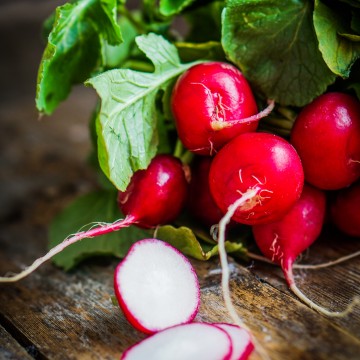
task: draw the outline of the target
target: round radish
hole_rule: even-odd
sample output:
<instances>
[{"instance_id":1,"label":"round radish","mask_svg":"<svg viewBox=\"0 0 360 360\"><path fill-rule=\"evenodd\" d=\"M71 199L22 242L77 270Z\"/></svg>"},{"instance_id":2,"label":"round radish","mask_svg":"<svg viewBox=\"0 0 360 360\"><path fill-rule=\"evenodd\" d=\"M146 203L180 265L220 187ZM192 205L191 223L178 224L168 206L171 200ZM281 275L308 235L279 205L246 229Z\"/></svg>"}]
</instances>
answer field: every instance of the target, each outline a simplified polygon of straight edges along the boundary
<instances>
[{"instance_id":1,"label":"round radish","mask_svg":"<svg viewBox=\"0 0 360 360\"><path fill-rule=\"evenodd\" d=\"M70 245L85 238L90 238L116 231L131 225L135 225L147 228L152 227L172 221L178 216L184 205L187 197L188 185L182 164L178 158L170 155L157 155L152 160L146 170L139 170L133 176L125 192L119 192L118 199L119 206L126 217L122 220L118 220L109 224L102 224L85 231L81 231L72 235L53 248L45 255L37 260L23 271L18 274L7 277L0 277L0 282L15 282L25 277L34 271L42 264L47 261Z\"/></svg>"},{"instance_id":2,"label":"round radish","mask_svg":"<svg viewBox=\"0 0 360 360\"><path fill-rule=\"evenodd\" d=\"M187 258L176 249L163 241L155 239L147 239L136 242L123 260L117 267L114 275L114 290L120 306L130 323L137 329L146 333L152 333L172 326L191 322L196 315L200 301L200 293L198 280L195 272Z\"/></svg>"},{"instance_id":3,"label":"round radish","mask_svg":"<svg viewBox=\"0 0 360 360\"><path fill-rule=\"evenodd\" d=\"M127 217L131 217L136 225L144 228L153 227L170 222L176 219L185 204L187 197L188 185L183 166L180 160L171 155L164 154L155 156L146 170L139 170L133 176L130 183L125 191L118 194L118 203L121 210Z\"/></svg>"},{"instance_id":4,"label":"round radish","mask_svg":"<svg viewBox=\"0 0 360 360\"><path fill-rule=\"evenodd\" d=\"M231 204L250 193L250 198L244 200L243 204L238 206L233 216L234 220L240 223L251 225L273 221L281 217L299 198L302 190L304 177L300 159L295 150L287 141L276 135L258 132L241 134L221 149L212 162L209 177L210 190L217 205L225 214Z\"/></svg>"},{"instance_id":5,"label":"round radish","mask_svg":"<svg viewBox=\"0 0 360 360\"><path fill-rule=\"evenodd\" d=\"M356 181L360 176L360 102L352 96L342 93L334 92L321 95L308 105L304 107L296 119L291 134L290 142L292 143L298 152L303 164L305 175L305 180L311 184L322 189L329 190L339 189L347 186Z\"/></svg>"},{"instance_id":6,"label":"round radish","mask_svg":"<svg viewBox=\"0 0 360 360\"><path fill-rule=\"evenodd\" d=\"M340 190L335 194L335 197L330 206L330 210L331 218L333 222L341 231L350 236L356 237L360 237L360 181L348 187Z\"/></svg>"},{"instance_id":7,"label":"round radish","mask_svg":"<svg viewBox=\"0 0 360 360\"><path fill-rule=\"evenodd\" d=\"M259 119L273 109L269 107L265 113L257 116L257 107L254 96L247 81L240 71L231 64L220 62L205 62L192 67L182 74L177 81L172 94L171 105L179 138L187 149L193 152L204 155L211 155L218 150L226 143L240 133L255 131L257 127ZM251 115L255 118L248 119Z\"/></svg>"},{"instance_id":8,"label":"round radish","mask_svg":"<svg viewBox=\"0 0 360 360\"><path fill-rule=\"evenodd\" d=\"M123 360L189 360L229 360L232 352L232 345L230 337L225 331L218 327L210 324L202 323L193 323L189 324L175 326L159 332L141 341L124 352L121 358Z\"/></svg>"},{"instance_id":9,"label":"round radish","mask_svg":"<svg viewBox=\"0 0 360 360\"><path fill-rule=\"evenodd\" d=\"M250 356L254 349L254 346L251 339L249 332L242 328L238 326L232 324L222 323L215 323L214 325L219 327L228 333L232 341L232 347L233 347L231 356L229 360L246 360Z\"/></svg>"}]
</instances>

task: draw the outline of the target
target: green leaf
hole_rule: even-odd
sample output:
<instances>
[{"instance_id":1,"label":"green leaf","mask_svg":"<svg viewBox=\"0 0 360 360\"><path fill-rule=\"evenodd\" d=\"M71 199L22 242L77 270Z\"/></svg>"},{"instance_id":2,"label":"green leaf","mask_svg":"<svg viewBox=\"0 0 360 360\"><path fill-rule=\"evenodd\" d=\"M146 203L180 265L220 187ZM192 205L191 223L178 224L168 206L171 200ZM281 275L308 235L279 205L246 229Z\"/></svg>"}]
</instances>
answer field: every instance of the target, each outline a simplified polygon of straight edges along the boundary
<instances>
[{"instance_id":1,"label":"green leaf","mask_svg":"<svg viewBox=\"0 0 360 360\"><path fill-rule=\"evenodd\" d=\"M161 14L165 16L171 16L179 13L186 7L193 3L196 0L160 0L159 9Z\"/></svg>"},{"instance_id":2,"label":"green leaf","mask_svg":"<svg viewBox=\"0 0 360 360\"><path fill-rule=\"evenodd\" d=\"M154 237L167 242L173 246L186 255L194 258L200 260L208 260L212 257L218 254L218 245L212 246L208 245L201 245L197 239L193 231L189 228L183 226L178 228L176 228L170 225L166 225L158 228ZM245 251L243 245L239 243L227 241L225 243L225 248L228 253Z\"/></svg>"},{"instance_id":3,"label":"green leaf","mask_svg":"<svg viewBox=\"0 0 360 360\"><path fill-rule=\"evenodd\" d=\"M123 217L117 206L116 199L117 191L99 191L87 194L78 198L58 215L53 221L49 230L49 247L51 248L63 241L68 236L81 230L86 230L99 223L104 222L110 223ZM135 242L143 238L152 237L152 233L133 226L119 230L120 231L93 238L87 238L69 246L53 258L55 264L67 270L71 269L83 260L90 257L102 255L113 256L121 258L125 256L130 246Z\"/></svg>"},{"instance_id":4,"label":"green leaf","mask_svg":"<svg viewBox=\"0 0 360 360\"><path fill-rule=\"evenodd\" d=\"M308 103L314 98L324 92L330 84L334 82L335 76L327 67L318 48L318 44L312 21L312 2L304 0L228 0L226 7L223 12L222 43L228 58L238 66L253 86L267 98L274 99L283 106L287 105L302 106Z\"/></svg>"},{"instance_id":5,"label":"green leaf","mask_svg":"<svg viewBox=\"0 0 360 360\"><path fill-rule=\"evenodd\" d=\"M351 68L354 63L360 56L360 44L358 41L360 37L353 35L353 39L348 35L341 36L340 34L348 32L350 29L350 25L346 16L338 11L327 6L319 0L315 0L314 19L314 24L319 43L319 48L327 65L335 74L344 78L349 77Z\"/></svg>"},{"instance_id":6,"label":"green leaf","mask_svg":"<svg viewBox=\"0 0 360 360\"><path fill-rule=\"evenodd\" d=\"M72 85L85 81L99 64L102 57L102 44L105 40L112 45L120 44L122 40L119 26L116 22L116 0L82 0L72 3L68 3L57 8L55 18L41 62L38 73L36 99L36 106L39 111L50 115L56 108L70 93Z\"/></svg>"},{"instance_id":7,"label":"green leaf","mask_svg":"<svg viewBox=\"0 0 360 360\"><path fill-rule=\"evenodd\" d=\"M151 33L136 38L137 45L153 63L155 71L150 73L134 71L127 69L116 69L108 71L90 79L86 82L95 88L101 99L101 107L99 119L97 125L99 161L102 169L113 184L120 190L125 190L133 173L140 169L145 169L156 154L159 141L157 127L158 121L157 96L160 90L165 92L167 87L171 85L174 79L195 63L181 64L175 46L166 41L163 37Z\"/></svg>"},{"instance_id":8,"label":"green leaf","mask_svg":"<svg viewBox=\"0 0 360 360\"><path fill-rule=\"evenodd\" d=\"M193 61L199 59L206 59L210 60L225 61L225 55L222 48L221 43L216 41L208 41L210 42L200 43L180 42L174 43L177 48L181 59L186 62L189 61Z\"/></svg>"}]
</instances>

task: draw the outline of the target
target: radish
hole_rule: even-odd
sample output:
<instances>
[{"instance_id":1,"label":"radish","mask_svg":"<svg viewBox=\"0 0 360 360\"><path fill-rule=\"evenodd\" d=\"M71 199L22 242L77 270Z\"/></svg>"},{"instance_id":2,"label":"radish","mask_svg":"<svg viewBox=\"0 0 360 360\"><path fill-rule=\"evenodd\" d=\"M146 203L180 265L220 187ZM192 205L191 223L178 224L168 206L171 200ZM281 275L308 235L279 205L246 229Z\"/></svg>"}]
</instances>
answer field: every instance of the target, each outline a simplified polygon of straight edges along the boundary
<instances>
[{"instance_id":1,"label":"radish","mask_svg":"<svg viewBox=\"0 0 360 360\"><path fill-rule=\"evenodd\" d=\"M360 182L351 185L350 187L339 190L335 195L334 199L330 205L330 214L332 221L336 226L339 229L344 233L350 236L355 237L360 237Z\"/></svg>"},{"instance_id":2,"label":"radish","mask_svg":"<svg viewBox=\"0 0 360 360\"><path fill-rule=\"evenodd\" d=\"M282 216L299 198L302 190L304 177L300 159L295 150L285 139L273 134L256 132L241 134L229 143L215 156L210 169L209 178L210 190L215 202L225 214L229 206L238 201L243 203L238 205L233 217L236 222L250 225L274 221Z\"/></svg>"},{"instance_id":3,"label":"radish","mask_svg":"<svg viewBox=\"0 0 360 360\"><path fill-rule=\"evenodd\" d=\"M44 263L70 245L85 238L89 238L98 236L112 232L131 225L135 225L143 227L152 227L172 221L178 216L184 205L186 200L188 188L188 183L186 179L182 164L179 159L169 155L157 155L152 160L147 169L137 171L132 178L128 187L124 193L119 192L118 200L119 206L125 215L125 218L109 224L101 224L86 231L81 231L72 235L53 248L44 256L38 259L31 265L23 271L18 274L10 276L0 277L0 282L15 282L25 277L31 273Z\"/></svg>"},{"instance_id":4,"label":"radish","mask_svg":"<svg viewBox=\"0 0 360 360\"><path fill-rule=\"evenodd\" d=\"M214 325L226 331L231 338L233 347L231 356L229 360L246 360L254 350L254 346L251 340L250 334L244 329L232 324L222 323L215 323Z\"/></svg>"},{"instance_id":5,"label":"radish","mask_svg":"<svg viewBox=\"0 0 360 360\"><path fill-rule=\"evenodd\" d=\"M229 360L232 352L232 344L231 339L227 333L219 327L211 324L203 323L190 323L192 324L180 325L168 328L142 340L142 341L126 350L121 357L122 360L176 360Z\"/></svg>"},{"instance_id":6,"label":"radish","mask_svg":"<svg viewBox=\"0 0 360 360\"><path fill-rule=\"evenodd\" d=\"M280 265L284 273L284 275L289 287L298 297L312 308L328 316L344 316L350 311L354 303L349 308L342 312L332 312L327 310L316 304L306 297L298 288L295 283L293 272L293 265L296 258L316 240L320 234L324 223L326 207L326 197L325 192L321 190L306 184L300 198L290 210L280 219L271 223L255 225L252 228L254 238L259 248L264 255L273 262Z\"/></svg>"},{"instance_id":7,"label":"radish","mask_svg":"<svg viewBox=\"0 0 360 360\"><path fill-rule=\"evenodd\" d=\"M298 152L303 164L305 175L305 180L309 183L319 188L327 190L334 190L346 187L360 178L360 103L356 98L344 93L333 92L321 95L308 105L304 107L296 119L293 127L291 133L290 141Z\"/></svg>"},{"instance_id":8,"label":"radish","mask_svg":"<svg viewBox=\"0 0 360 360\"><path fill-rule=\"evenodd\" d=\"M241 72L231 64L222 62L205 62L194 66L183 73L178 79L172 93L171 106L179 138L188 150L203 155L211 155L218 151L223 145L240 133L256 131L259 120L270 112L274 106L273 102L262 112L257 115L257 107L253 93L247 81Z\"/></svg>"},{"instance_id":9,"label":"radish","mask_svg":"<svg viewBox=\"0 0 360 360\"><path fill-rule=\"evenodd\" d=\"M200 291L197 276L192 266L186 257L169 244L157 239L145 239L135 243L130 249L127 255L116 268L114 276L114 287L117 300L125 316L134 327L142 332L150 334L172 326L191 322L197 314L200 302Z\"/></svg>"}]
</instances>

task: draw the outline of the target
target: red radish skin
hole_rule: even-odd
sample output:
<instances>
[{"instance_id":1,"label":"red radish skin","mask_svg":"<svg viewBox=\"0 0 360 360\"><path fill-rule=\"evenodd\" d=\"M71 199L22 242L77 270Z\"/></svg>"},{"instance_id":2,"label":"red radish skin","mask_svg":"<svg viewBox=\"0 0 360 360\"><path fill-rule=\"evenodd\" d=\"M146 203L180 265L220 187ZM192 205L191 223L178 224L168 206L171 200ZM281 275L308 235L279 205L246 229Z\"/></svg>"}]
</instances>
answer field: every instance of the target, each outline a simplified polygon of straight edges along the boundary
<instances>
[{"instance_id":1,"label":"red radish skin","mask_svg":"<svg viewBox=\"0 0 360 360\"><path fill-rule=\"evenodd\" d=\"M256 225L252 227L254 238L259 248L264 255L273 262L280 265L284 273L284 275L289 287L298 297L312 308L321 313L327 316L342 317L349 313L357 301L354 301L344 312L333 312L323 308L310 300L299 290L295 282L293 271L293 265L296 258L314 242L319 237L324 223L326 208L326 197L325 192L321 190L306 184L300 198L284 217L272 223Z\"/></svg>"},{"instance_id":2,"label":"red radish skin","mask_svg":"<svg viewBox=\"0 0 360 360\"><path fill-rule=\"evenodd\" d=\"M291 134L290 141L298 151L303 164L305 175L305 180L309 183L319 188L326 190L335 190L348 186L360 178L360 103L356 98L343 93L333 92L321 95L308 105L304 107L296 119Z\"/></svg>"},{"instance_id":3,"label":"red radish skin","mask_svg":"<svg viewBox=\"0 0 360 360\"><path fill-rule=\"evenodd\" d=\"M330 214L332 221L336 226L340 230L344 233L352 237L360 237L360 181L348 187L340 190L335 194L335 197L330 206Z\"/></svg>"},{"instance_id":4,"label":"red radish skin","mask_svg":"<svg viewBox=\"0 0 360 360\"><path fill-rule=\"evenodd\" d=\"M257 115L258 111L254 96L248 82L240 71L231 64L222 62L205 62L192 67L182 74L177 81L172 93L171 106L179 137L185 147L192 152L204 155L213 155L226 143L240 133L256 131L260 117L266 116L272 109L271 104L264 114Z\"/></svg>"},{"instance_id":5,"label":"red radish skin","mask_svg":"<svg viewBox=\"0 0 360 360\"><path fill-rule=\"evenodd\" d=\"M227 332L218 327L211 324L203 323L192 323L190 324L180 325L168 328L153 335L148 337L126 350L122 355L121 360L145 360L198 360L202 359L211 360L229 360L232 352L232 342Z\"/></svg>"},{"instance_id":6,"label":"red radish skin","mask_svg":"<svg viewBox=\"0 0 360 360\"><path fill-rule=\"evenodd\" d=\"M76 233L67 238L61 243L53 248L45 255L37 260L23 271L15 275L0 277L0 282L15 282L29 275L41 265L70 245L85 238L90 238L120 230L122 228L134 225L147 228L152 227L172 221L178 216L184 205L187 197L188 185L181 161L177 158L170 155L157 155L152 160L147 169L136 172L131 180L127 190L123 193L119 193L119 206L123 211L125 218L109 224L104 224L94 227L89 230Z\"/></svg>"},{"instance_id":7,"label":"red radish skin","mask_svg":"<svg viewBox=\"0 0 360 360\"><path fill-rule=\"evenodd\" d=\"M115 294L121 309L128 320L137 330L150 334L172 326L191 322L195 317L198 311L200 302L200 292L199 283L195 271L187 258L176 249L167 243L156 239L145 239L135 243L130 249L126 256L117 267L114 274L114 286Z\"/></svg>"},{"instance_id":8,"label":"red radish skin","mask_svg":"<svg viewBox=\"0 0 360 360\"><path fill-rule=\"evenodd\" d=\"M169 223L175 219L183 208L187 199L188 185L183 165L179 159L169 155L163 154L155 157L146 170L139 170L133 176L130 183L125 192L119 192L118 197L118 203L121 211L128 216L132 216L138 227L152 228L158 225Z\"/></svg>"},{"instance_id":9,"label":"red radish skin","mask_svg":"<svg viewBox=\"0 0 360 360\"><path fill-rule=\"evenodd\" d=\"M254 346L252 341L249 332L242 328L238 326L232 324L222 323L215 323L214 325L219 327L228 333L232 341L232 352L231 356L229 360L247 360L254 350Z\"/></svg>"},{"instance_id":10,"label":"red radish skin","mask_svg":"<svg viewBox=\"0 0 360 360\"><path fill-rule=\"evenodd\" d=\"M229 143L215 156L210 169L209 178L210 190L215 202L225 214L229 206L250 191L255 194L237 208L232 219L240 223L250 225L271 222L281 217L299 198L303 187L304 175L300 159L294 148L284 139L276 135L260 132L241 134Z\"/></svg>"}]
</instances>

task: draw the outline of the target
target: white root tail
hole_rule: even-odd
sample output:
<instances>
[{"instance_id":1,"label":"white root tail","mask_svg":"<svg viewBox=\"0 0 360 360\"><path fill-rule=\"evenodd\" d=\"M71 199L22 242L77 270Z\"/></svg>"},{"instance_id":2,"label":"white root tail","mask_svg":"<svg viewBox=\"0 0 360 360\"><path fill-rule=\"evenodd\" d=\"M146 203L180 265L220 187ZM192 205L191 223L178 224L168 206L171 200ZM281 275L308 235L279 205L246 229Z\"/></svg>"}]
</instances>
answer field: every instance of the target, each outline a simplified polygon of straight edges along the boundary
<instances>
[{"instance_id":1,"label":"white root tail","mask_svg":"<svg viewBox=\"0 0 360 360\"><path fill-rule=\"evenodd\" d=\"M227 255L225 247L225 239L226 227L237 209L239 207L249 200L250 200L262 190L256 186L242 194L242 196L229 206L226 213L219 222L218 233L218 248L222 272L221 284L224 302L227 310L234 323L238 326L243 328L251 334L251 331L238 315L231 298L229 280L230 275L229 266L227 259ZM270 359L266 352L256 339L253 337L252 339L255 346L255 351L258 352L262 359L266 360Z\"/></svg>"},{"instance_id":2,"label":"white root tail","mask_svg":"<svg viewBox=\"0 0 360 360\"><path fill-rule=\"evenodd\" d=\"M11 274L7 276L0 277L0 283L5 283L16 282L24 278L29 275L33 272L39 267L54 256L59 253L67 247L83 239L95 237L112 232L117 231L134 223L134 218L129 216L122 220L118 220L112 223L108 223L98 226L87 231L83 231L76 233L71 236L67 238L59 244L51 249L47 254L39 258L21 272L17 274Z\"/></svg>"},{"instance_id":3,"label":"white root tail","mask_svg":"<svg viewBox=\"0 0 360 360\"><path fill-rule=\"evenodd\" d=\"M324 315L330 317L344 317L350 313L351 313L355 306L360 305L360 297L354 297L350 304L346 308L345 310L341 311L331 311L327 309L322 307L315 303L304 294L297 286L294 280L292 269L291 267L286 270L286 276L289 281L290 279L289 287L294 294L307 305L311 308Z\"/></svg>"},{"instance_id":4,"label":"white root tail","mask_svg":"<svg viewBox=\"0 0 360 360\"><path fill-rule=\"evenodd\" d=\"M334 266L352 259L360 255L360 250L355 252L324 263L314 264L296 264L296 262L293 266L293 269L297 269L314 270ZM269 264L276 265L278 265L272 261L264 256L250 252L247 252L247 256L251 259L258 260Z\"/></svg>"}]
</instances>

